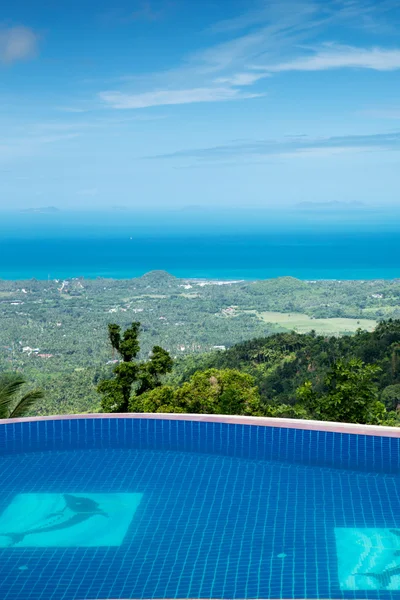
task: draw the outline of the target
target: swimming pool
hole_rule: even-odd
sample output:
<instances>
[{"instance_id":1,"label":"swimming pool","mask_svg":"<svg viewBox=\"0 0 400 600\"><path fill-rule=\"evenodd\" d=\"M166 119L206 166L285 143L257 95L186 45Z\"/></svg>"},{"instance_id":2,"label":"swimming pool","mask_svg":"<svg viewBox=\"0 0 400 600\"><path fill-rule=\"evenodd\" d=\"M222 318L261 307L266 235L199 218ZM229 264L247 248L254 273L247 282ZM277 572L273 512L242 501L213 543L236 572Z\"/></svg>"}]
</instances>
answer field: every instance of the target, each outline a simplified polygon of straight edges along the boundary
<instances>
[{"instance_id":1,"label":"swimming pool","mask_svg":"<svg viewBox=\"0 0 400 600\"><path fill-rule=\"evenodd\" d=\"M336 426L279 420L206 417L166 416L111 418L103 416L9 422L0 423L1 479L0 510L0 599L79 600L138 598L400 598L400 443L398 430L351 427L342 427L343 433L328 430Z\"/></svg>"}]
</instances>

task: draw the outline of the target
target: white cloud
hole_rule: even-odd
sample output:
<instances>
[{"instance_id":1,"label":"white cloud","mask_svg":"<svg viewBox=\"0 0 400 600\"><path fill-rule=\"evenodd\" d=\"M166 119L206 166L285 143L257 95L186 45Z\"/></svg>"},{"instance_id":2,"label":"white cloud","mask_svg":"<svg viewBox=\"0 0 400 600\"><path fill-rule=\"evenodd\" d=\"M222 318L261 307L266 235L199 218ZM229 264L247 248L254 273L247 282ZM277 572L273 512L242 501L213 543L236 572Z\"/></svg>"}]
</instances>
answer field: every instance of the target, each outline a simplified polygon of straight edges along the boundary
<instances>
[{"instance_id":1,"label":"white cloud","mask_svg":"<svg viewBox=\"0 0 400 600\"><path fill-rule=\"evenodd\" d=\"M342 68L359 68L376 70L381 71L390 71L400 69L400 49L389 50L378 48L367 49L346 46L328 45L312 56L302 57L283 63L278 64L270 67L266 66L265 70L271 72L298 71L315 71Z\"/></svg>"},{"instance_id":2,"label":"white cloud","mask_svg":"<svg viewBox=\"0 0 400 600\"><path fill-rule=\"evenodd\" d=\"M328 27L339 25L361 26L357 15L370 19L382 15L394 7L393 0L382 0L380 9L375 0L334 0L323 2L316 0L282 0L275 2L268 0L258 0L249 4L255 9L236 18L219 22L206 31L205 35L215 34L224 37L222 42L212 44L185 57L179 67L163 71L119 78L121 89L99 92L100 99L114 109L136 109L154 106L187 104L197 102L216 102L252 98L266 93L250 93L250 89L258 82L280 71L316 71L326 69L358 67L379 70L392 70L400 68L400 50L355 48L337 45L328 45L310 49L309 55L299 56L299 51L307 44Z\"/></svg>"},{"instance_id":3,"label":"white cloud","mask_svg":"<svg viewBox=\"0 0 400 600\"><path fill-rule=\"evenodd\" d=\"M395 12L398 8L398 0L344 0L282 0L274 2L270 0L257 0L254 9L236 17L220 21L211 26L207 31L218 34L244 30L266 24L275 23L279 20L303 17L309 20L317 20L321 23L345 23L351 27L364 29L368 31L384 32L391 31L391 25L397 26ZM250 7L253 3L247 2Z\"/></svg>"},{"instance_id":4,"label":"white cloud","mask_svg":"<svg viewBox=\"0 0 400 600\"><path fill-rule=\"evenodd\" d=\"M305 148L299 149L293 152L287 152L277 153L276 155L282 158L322 158L346 154L352 154L375 151L380 151L384 152L387 148L376 146L378 147L359 146L327 147L329 148L315 146L314 148Z\"/></svg>"},{"instance_id":5,"label":"white cloud","mask_svg":"<svg viewBox=\"0 0 400 600\"><path fill-rule=\"evenodd\" d=\"M320 156L346 153L344 152L356 153L368 151L400 151L400 131L365 135L349 135L313 138L306 135L295 136L278 139L238 142L226 145L204 148L182 150L168 154L152 156L146 158L167 159L176 158L197 159L198 161L223 160L240 157L281 156L289 157L300 155L307 157L317 153Z\"/></svg>"},{"instance_id":6,"label":"white cloud","mask_svg":"<svg viewBox=\"0 0 400 600\"><path fill-rule=\"evenodd\" d=\"M229 86L238 87L252 85L258 81L264 78L269 76L269 73L251 72L245 72L241 73L236 73L229 77L224 77L216 79L214 83L223 84L228 84Z\"/></svg>"},{"instance_id":7,"label":"white cloud","mask_svg":"<svg viewBox=\"0 0 400 600\"><path fill-rule=\"evenodd\" d=\"M137 109L156 106L169 105L178 105L194 103L214 102L256 97L260 94L243 94L239 90L228 87L211 87L207 88L199 88L176 90L162 90L137 94L132 94L115 91L109 91L100 93L101 99L115 109Z\"/></svg>"},{"instance_id":8,"label":"white cloud","mask_svg":"<svg viewBox=\"0 0 400 600\"><path fill-rule=\"evenodd\" d=\"M308 0L282 0L279 2L272 2L269 0L262 0L255 9L242 14L240 16L220 21L211 26L208 30L212 33L227 33L244 30L262 25L274 23L290 23L302 21L311 18L320 12L321 8L316 1Z\"/></svg>"},{"instance_id":9,"label":"white cloud","mask_svg":"<svg viewBox=\"0 0 400 600\"><path fill-rule=\"evenodd\" d=\"M8 64L32 58L37 54L39 37L32 29L21 26L19 27L13 27L5 29L0 29L0 63Z\"/></svg>"},{"instance_id":10,"label":"white cloud","mask_svg":"<svg viewBox=\"0 0 400 600\"><path fill-rule=\"evenodd\" d=\"M309 31L318 24L313 16L317 5L313 2L290 0L283 0L279 7L274 3L275 8L267 9L267 22L258 22L258 17L254 19L258 24L256 29L223 42L211 45L186 56L178 68L137 76L127 75L120 80L125 89L114 91L104 91L100 93L101 99L114 108L136 108L172 104L183 104L195 102L218 102L227 100L252 98L260 94L241 93L237 88L252 85L268 76L267 72L255 71L252 67L267 56L284 56L288 48L308 37ZM219 29L237 30L242 28L239 23L231 25L226 23ZM253 21L253 16L243 15L243 19ZM299 10L294 10L295 4Z\"/></svg>"}]
</instances>

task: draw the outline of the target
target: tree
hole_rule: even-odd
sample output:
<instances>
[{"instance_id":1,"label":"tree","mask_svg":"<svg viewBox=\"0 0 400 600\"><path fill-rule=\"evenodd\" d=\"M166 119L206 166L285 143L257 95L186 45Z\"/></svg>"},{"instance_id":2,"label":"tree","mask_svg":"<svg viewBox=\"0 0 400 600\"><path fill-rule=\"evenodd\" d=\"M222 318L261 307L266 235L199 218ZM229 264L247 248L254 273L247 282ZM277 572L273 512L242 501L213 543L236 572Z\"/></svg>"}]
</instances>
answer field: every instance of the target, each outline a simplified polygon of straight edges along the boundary
<instances>
[{"instance_id":1,"label":"tree","mask_svg":"<svg viewBox=\"0 0 400 600\"><path fill-rule=\"evenodd\" d=\"M21 389L26 384L26 380L19 374L15 373L5 373L0 376L0 419L11 418L19 418L25 416L36 401L44 397L43 391L39 389L29 391L21 395Z\"/></svg>"},{"instance_id":2,"label":"tree","mask_svg":"<svg viewBox=\"0 0 400 600\"><path fill-rule=\"evenodd\" d=\"M162 376L172 371L173 361L168 352L159 346L154 346L151 355L150 360L140 365L139 372L140 385L136 392L137 396L160 386L162 382Z\"/></svg>"},{"instance_id":3,"label":"tree","mask_svg":"<svg viewBox=\"0 0 400 600\"><path fill-rule=\"evenodd\" d=\"M359 359L351 359L347 361L340 360L335 363L325 377L325 390L321 395L315 391L311 382L307 381L297 389L297 399L304 408L309 411L313 418L329 421L337 421L341 422L378 424L382 422L387 414L384 404L378 400L378 388L375 381L380 368L375 365L367 365Z\"/></svg>"},{"instance_id":4,"label":"tree","mask_svg":"<svg viewBox=\"0 0 400 600\"><path fill-rule=\"evenodd\" d=\"M178 401L176 397L176 389L168 385L164 385L144 393L141 395L132 397L129 408L130 412L147 413L180 413L191 412L178 405Z\"/></svg>"},{"instance_id":5,"label":"tree","mask_svg":"<svg viewBox=\"0 0 400 600\"><path fill-rule=\"evenodd\" d=\"M273 403L265 405L265 416L269 417L280 418L286 418L301 419L305 420L312 418L306 408L300 404L291 405L281 404L271 404Z\"/></svg>"},{"instance_id":6,"label":"tree","mask_svg":"<svg viewBox=\"0 0 400 600\"><path fill-rule=\"evenodd\" d=\"M385 406L389 410L396 410L400 403L400 384L393 384L395 385L390 385L385 388L382 392L381 396L381 400Z\"/></svg>"},{"instance_id":7,"label":"tree","mask_svg":"<svg viewBox=\"0 0 400 600\"><path fill-rule=\"evenodd\" d=\"M209 369L205 371L198 371L188 381L176 389L170 386L163 386L133 398L130 404L130 412L174 412L198 414L210 414L263 415L259 393L253 377L245 373L229 369Z\"/></svg>"},{"instance_id":8,"label":"tree","mask_svg":"<svg viewBox=\"0 0 400 600\"><path fill-rule=\"evenodd\" d=\"M173 361L168 352L159 346L154 346L149 360L145 362L135 362L140 350L139 340L140 322L134 322L122 335L120 326L115 324L108 324L109 337L113 350L119 354L122 360L113 368L114 378L101 381L96 388L103 397L101 402L102 412L127 412L129 408L129 402L133 393L138 396L161 385L161 377L172 370Z\"/></svg>"}]
</instances>

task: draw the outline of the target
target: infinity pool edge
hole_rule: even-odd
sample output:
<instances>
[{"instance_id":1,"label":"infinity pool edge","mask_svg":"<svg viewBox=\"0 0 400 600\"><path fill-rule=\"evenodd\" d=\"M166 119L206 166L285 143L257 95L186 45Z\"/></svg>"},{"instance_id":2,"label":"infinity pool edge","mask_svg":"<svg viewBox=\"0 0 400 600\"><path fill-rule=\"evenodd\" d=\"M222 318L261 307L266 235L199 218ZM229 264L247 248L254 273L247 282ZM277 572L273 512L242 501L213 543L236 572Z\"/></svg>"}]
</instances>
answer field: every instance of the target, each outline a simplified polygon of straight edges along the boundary
<instances>
[{"instance_id":1,"label":"infinity pool edge","mask_svg":"<svg viewBox=\"0 0 400 600\"><path fill-rule=\"evenodd\" d=\"M310 431L321 431L361 435L400 438L400 427L394 427L321 421L279 418L228 415L185 414L179 413L90 413L86 414L73 414L29 417L9 419L0 419L0 424L46 421L52 421L86 419L146 419L161 420L207 422L247 425L291 429L298 429Z\"/></svg>"}]
</instances>

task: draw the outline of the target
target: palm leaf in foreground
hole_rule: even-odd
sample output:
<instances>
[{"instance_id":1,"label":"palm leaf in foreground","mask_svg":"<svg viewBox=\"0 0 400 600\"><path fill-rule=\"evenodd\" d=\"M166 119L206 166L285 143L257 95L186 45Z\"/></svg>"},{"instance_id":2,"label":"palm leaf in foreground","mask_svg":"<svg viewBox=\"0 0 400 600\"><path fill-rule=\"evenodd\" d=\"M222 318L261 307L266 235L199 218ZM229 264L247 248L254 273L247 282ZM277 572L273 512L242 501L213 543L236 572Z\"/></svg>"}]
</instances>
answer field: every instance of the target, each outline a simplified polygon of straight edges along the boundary
<instances>
[{"instance_id":1,"label":"palm leaf in foreground","mask_svg":"<svg viewBox=\"0 0 400 600\"><path fill-rule=\"evenodd\" d=\"M26 384L26 380L19 374L15 373L5 373L0 376L0 418L17 418L25 415L28 410L32 407L37 400L43 398L44 393L40 390L34 390L27 393L19 399L17 398L22 387Z\"/></svg>"},{"instance_id":2,"label":"palm leaf in foreground","mask_svg":"<svg viewBox=\"0 0 400 600\"><path fill-rule=\"evenodd\" d=\"M14 401L15 395L19 392L21 387L25 384L25 380L21 375L17 374L5 374L0 377L0 418L7 418L9 413L9 405Z\"/></svg>"},{"instance_id":3,"label":"palm leaf in foreground","mask_svg":"<svg viewBox=\"0 0 400 600\"><path fill-rule=\"evenodd\" d=\"M0 406L5 404L14 396L26 382L24 378L17 374L5 374L0 376Z\"/></svg>"},{"instance_id":4,"label":"palm leaf in foreground","mask_svg":"<svg viewBox=\"0 0 400 600\"><path fill-rule=\"evenodd\" d=\"M36 402L38 400L43 398L44 394L42 390L34 390L29 392L22 397L17 404L10 413L8 418L19 418L25 416L28 411Z\"/></svg>"}]
</instances>

